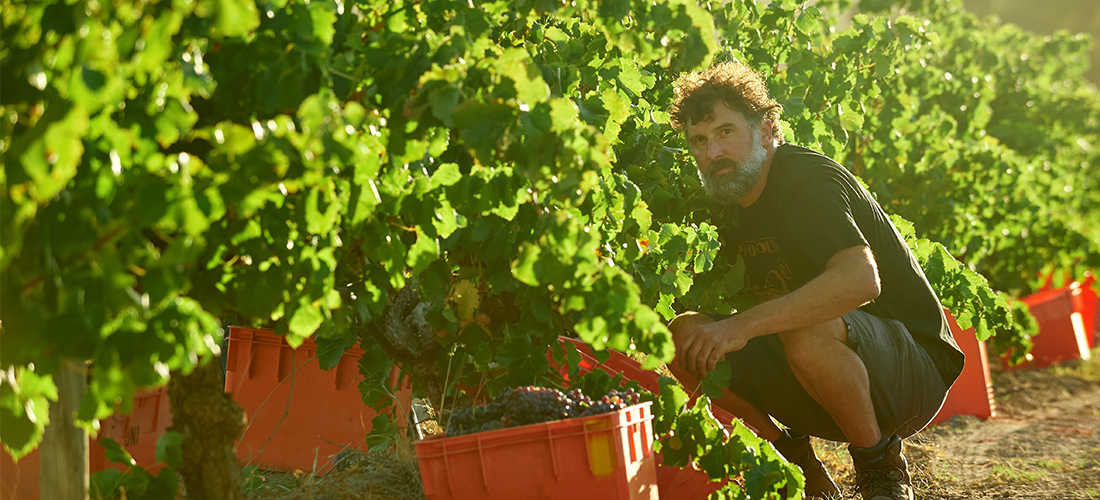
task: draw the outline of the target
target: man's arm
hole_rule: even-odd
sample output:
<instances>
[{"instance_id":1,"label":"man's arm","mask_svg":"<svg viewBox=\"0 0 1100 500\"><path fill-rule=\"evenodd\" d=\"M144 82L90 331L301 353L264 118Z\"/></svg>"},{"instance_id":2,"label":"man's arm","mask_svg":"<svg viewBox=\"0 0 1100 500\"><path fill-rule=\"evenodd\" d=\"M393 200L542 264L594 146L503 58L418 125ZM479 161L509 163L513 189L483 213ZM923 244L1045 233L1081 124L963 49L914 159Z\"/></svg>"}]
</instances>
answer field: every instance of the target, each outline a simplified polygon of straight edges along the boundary
<instances>
[{"instance_id":1,"label":"man's arm","mask_svg":"<svg viewBox=\"0 0 1100 500\"><path fill-rule=\"evenodd\" d=\"M810 326L838 318L878 297L881 290L874 255L865 244L837 251L827 262L823 273L789 294L758 305L724 320L699 326L684 335L677 355L683 367L699 378L704 377L726 353L740 350L751 338Z\"/></svg>"}]
</instances>

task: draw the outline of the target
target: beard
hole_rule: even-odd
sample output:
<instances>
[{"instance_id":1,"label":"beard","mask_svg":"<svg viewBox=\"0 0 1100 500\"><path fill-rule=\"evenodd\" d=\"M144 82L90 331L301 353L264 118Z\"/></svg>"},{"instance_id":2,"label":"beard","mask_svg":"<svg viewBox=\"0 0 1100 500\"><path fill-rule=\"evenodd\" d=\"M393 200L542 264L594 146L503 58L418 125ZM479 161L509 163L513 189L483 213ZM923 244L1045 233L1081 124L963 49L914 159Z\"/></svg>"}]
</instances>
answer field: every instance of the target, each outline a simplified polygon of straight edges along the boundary
<instances>
[{"instance_id":1,"label":"beard","mask_svg":"<svg viewBox=\"0 0 1100 500\"><path fill-rule=\"evenodd\" d=\"M752 145L749 156L741 163L731 159L725 158L714 161L704 174L700 170L699 175L703 186L708 195L721 204L730 204L738 201L754 187L762 171L762 164L766 158L767 152L762 143L761 133L754 131ZM729 172L722 174L718 173L727 168L732 168Z\"/></svg>"}]
</instances>

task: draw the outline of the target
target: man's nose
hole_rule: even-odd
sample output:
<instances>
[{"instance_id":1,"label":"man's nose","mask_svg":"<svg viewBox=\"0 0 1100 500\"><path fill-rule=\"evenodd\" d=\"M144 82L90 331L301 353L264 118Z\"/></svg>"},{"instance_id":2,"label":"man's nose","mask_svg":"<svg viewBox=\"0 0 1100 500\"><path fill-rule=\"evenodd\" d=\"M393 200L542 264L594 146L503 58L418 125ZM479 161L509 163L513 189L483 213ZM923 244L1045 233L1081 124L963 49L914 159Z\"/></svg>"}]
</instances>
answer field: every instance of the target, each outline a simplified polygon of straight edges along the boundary
<instances>
[{"instance_id":1,"label":"man's nose","mask_svg":"<svg viewBox=\"0 0 1100 500\"><path fill-rule=\"evenodd\" d=\"M709 141L707 154L710 161L726 158L729 154L721 141L713 140L714 141Z\"/></svg>"}]
</instances>

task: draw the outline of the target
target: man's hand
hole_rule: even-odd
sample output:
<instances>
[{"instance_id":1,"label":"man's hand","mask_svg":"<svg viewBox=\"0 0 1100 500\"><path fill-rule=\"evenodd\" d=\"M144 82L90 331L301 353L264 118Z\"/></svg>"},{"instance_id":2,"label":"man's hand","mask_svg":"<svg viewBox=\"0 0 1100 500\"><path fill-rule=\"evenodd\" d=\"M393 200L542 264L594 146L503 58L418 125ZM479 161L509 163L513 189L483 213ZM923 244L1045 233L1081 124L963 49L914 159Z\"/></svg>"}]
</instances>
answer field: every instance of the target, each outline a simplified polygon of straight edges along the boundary
<instances>
[{"instance_id":1,"label":"man's hand","mask_svg":"<svg viewBox=\"0 0 1100 500\"><path fill-rule=\"evenodd\" d=\"M717 363L727 353L742 349L752 337L739 323L738 316L719 321L705 324L694 327L680 337L680 342L677 346L677 360L683 368L701 381L708 372L715 369Z\"/></svg>"}]
</instances>

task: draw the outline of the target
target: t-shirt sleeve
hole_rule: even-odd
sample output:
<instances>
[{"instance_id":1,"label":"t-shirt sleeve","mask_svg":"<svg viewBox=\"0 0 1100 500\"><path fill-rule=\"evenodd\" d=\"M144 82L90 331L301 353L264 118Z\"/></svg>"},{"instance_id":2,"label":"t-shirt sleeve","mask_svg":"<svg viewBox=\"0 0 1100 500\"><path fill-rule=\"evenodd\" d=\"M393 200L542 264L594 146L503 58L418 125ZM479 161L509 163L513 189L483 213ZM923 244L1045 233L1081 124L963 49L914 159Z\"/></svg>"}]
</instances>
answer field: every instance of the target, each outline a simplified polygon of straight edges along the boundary
<instances>
[{"instance_id":1,"label":"t-shirt sleeve","mask_svg":"<svg viewBox=\"0 0 1100 500\"><path fill-rule=\"evenodd\" d=\"M828 260L841 250L860 245L868 245L867 241L857 224L853 215L852 202L858 198L851 192L844 179L834 172L828 172L833 175L815 175L796 186L789 195L783 207L782 219L802 252L812 261L819 271L823 271Z\"/></svg>"}]
</instances>

